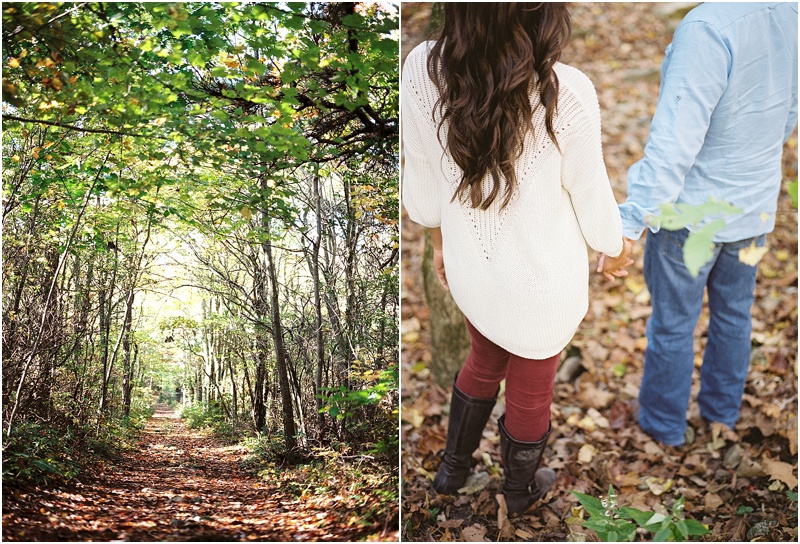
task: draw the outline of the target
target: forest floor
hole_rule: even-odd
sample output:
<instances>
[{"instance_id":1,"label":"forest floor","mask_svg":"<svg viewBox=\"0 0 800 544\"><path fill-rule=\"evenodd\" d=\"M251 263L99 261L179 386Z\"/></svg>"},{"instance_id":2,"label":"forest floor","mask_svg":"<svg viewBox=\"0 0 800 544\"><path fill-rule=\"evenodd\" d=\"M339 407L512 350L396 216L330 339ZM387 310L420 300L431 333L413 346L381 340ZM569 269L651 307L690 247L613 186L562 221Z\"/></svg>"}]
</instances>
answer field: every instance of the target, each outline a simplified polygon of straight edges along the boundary
<instances>
[{"instance_id":1,"label":"forest floor","mask_svg":"<svg viewBox=\"0 0 800 544\"><path fill-rule=\"evenodd\" d=\"M497 417L505 411L502 393L475 457L474 477L463 492L454 496L437 495L430 488L445 441L450 387L438 385L431 372L429 318L420 268L424 231L403 214L402 233L402 512L401 529L403 541L592 541L597 535L581 526L587 517L570 490L602 498L613 484L619 505L663 513L682 495L686 499L686 515L706 525L711 531L703 541L797 541L797 210L784 190L781 196L775 231L767 236L769 251L760 262L753 316L753 353L740 419L734 429L703 427L695 401L691 402L688 417L694 439L680 451L666 451L639 429L634 414L646 345L645 324L650 311L649 295L642 276L643 242L637 244L629 278L611 284L595 273L590 280L590 309L562 362L551 411L552 430L544 464L556 470L558 478L550 492L530 512L508 520L496 500L502 480ZM595 84L601 107L605 161L618 203L625 200L625 172L632 162L641 158L658 95L661 59L682 13L668 13L664 3L572 3L573 39L561 60L584 71ZM431 4L407 3L402 4L402 58L426 36ZM784 156L784 179L797 180L797 132L788 141ZM707 308L696 328L696 366L693 395L697 392L699 369L708 326ZM653 536L639 533L638 541ZM669 10L688 7L669 4ZM451 382L452 375L438 381Z\"/></svg>"},{"instance_id":2,"label":"forest floor","mask_svg":"<svg viewBox=\"0 0 800 544\"><path fill-rule=\"evenodd\" d=\"M188 429L173 410L161 406L147 423L138 447L115 462L107 462L87 475L54 487L25 489L8 488L3 491L3 540L22 541L324 541L397 540L397 531L381 535L381 527L362 522L364 518L355 506L347 503L349 491L333 485L326 491L321 491L308 482L287 481L276 467L273 478L266 480L243 468L250 451L242 445L227 445L208 432ZM365 511L375 506L362 502ZM304 484L306 489L297 493Z\"/></svg>"}]
</instances>

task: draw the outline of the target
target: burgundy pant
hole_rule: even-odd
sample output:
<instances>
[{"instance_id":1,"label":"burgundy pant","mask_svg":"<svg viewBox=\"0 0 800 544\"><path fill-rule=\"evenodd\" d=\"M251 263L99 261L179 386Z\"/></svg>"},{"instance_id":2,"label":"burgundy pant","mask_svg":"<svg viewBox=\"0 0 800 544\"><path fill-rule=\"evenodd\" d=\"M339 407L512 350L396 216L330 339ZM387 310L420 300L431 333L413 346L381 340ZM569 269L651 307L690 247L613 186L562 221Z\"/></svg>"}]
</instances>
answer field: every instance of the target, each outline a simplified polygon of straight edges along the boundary
<instances>
[{"instance_id":1,"label":"burgundy pant","mask_svg":"<svg viewBox=\"0 0 800 544\"><path fill-rule=\"evenodd\" d=\"M500 380L506 379L505 393L506 403L505 425L508 432L514 439L525 442L539 441L549 431L550 417L550 406L553 395L555 376L560 358L560 353L545 360L526 359L510 353L487 339L467 320L467 324L471 337L471 350L466 362L458 376L456 386L463 392L473 397L485 399L494 397L498 391Z\"/></svg>"}]
</instances>

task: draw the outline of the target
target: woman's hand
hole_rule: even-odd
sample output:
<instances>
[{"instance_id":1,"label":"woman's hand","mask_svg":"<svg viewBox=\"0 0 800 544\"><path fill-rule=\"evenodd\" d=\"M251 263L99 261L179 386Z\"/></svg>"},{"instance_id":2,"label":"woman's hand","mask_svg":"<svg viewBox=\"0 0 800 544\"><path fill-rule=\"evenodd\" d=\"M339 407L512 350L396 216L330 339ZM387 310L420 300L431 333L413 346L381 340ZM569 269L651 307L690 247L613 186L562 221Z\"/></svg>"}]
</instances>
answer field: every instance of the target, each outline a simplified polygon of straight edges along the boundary
<instances>
[{"instance_id":1,"label":"woman's hand","mask_svg":"<svg viewBox=\"0 0 800 544\"><path fill-rule=\"evenodd\" d=\"M610 257L602 253L599 254L597 272L602 273L609 281L614 282L615 278L628 276L628 271L624 269L635 262L630 258L634 245L633 241L627 238L623 237L623 249L619 256L615 257Z\"/></svg>"},{"instance_id":2,"label":"woman's hand","mask_svg":"<svg viewBox=\"0 0 800 544\"><path fill-rule=\"evenodd\" d=\"M441 248L437 250L434 247L433 255L433 259L434 269L439 280L445 290L449 292L449 287L446 276L443 257L443 253Z\"/></svg>"},{"instance_id":3,"label":"woman's hand","mask_svg":"<svg viewBox=\"0 0 800 544\"><path fill-rule=\"evenodd\" d=\"M433 250L433 259L434 269L440 282L445 290L449 292L449 286L447 281L444 263L442 247L443 247L441 227L429 228L430 239Z\"/></svg>"}]
</instances>

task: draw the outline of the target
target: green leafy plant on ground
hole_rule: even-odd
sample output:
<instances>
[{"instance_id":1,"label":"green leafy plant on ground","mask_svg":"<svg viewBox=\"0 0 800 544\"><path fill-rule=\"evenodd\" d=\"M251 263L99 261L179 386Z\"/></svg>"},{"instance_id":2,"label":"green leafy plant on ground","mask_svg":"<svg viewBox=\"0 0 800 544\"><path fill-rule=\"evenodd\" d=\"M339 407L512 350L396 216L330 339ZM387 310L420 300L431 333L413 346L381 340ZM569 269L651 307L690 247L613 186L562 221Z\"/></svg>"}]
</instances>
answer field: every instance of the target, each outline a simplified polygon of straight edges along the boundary
<instances>
[{"instance_id":1,"label":"green leafy plant on ground","mask_svg":"<svg viewBox=\"0 0 800 544\"><path fill-rule=\"evenodd\" d=\"M3 461L2 478L4 484L44 484L72 479L99 458L113 458L122 452L133 447L149 415L140 413L118 419L101 421L94 425L71 424L62 428L51 425L34 422L25 422L18 425L11 436L3 429Z\"/></svg>"},{"instance_id":2,"label":"green leafy plant on ground","mask_svg":"<svg viewBox=\"0 0 800 544\"><path fill-rule=\"evenodd\" d=\"M701 536L710 532L705 526L693 519L686 519L684 515L685 499L682 495L675 501L666 514L640 510L630 507L619 507L613 487L609 486L608 496L600 499L578 492L572 491L590 517L582 523L583 527L595 531L602 542L633 541L639 527L654 534L653 540L657 542L672 541L687 541L696 536Z\"/></svg>"},{"instance_id":3,"label":"green leafy plant on ground","mask_svg":"<svg viewBox=\"0 0 800 544\"><path fill-rule=\"evenodd\" d=\"M192 404L182 409L181 417L186 423L189 428L196 429L208 428L218 437L231 444L237 443L245 433L248 425L247 422L240 417L236 418L228 418L220 404L216 402L207 403L204 402Z\"/></svg>"},{"instance_id":4,"label":"green leafy plant on ground","mask_svg":"<svg viewBox=\"0 0 800 544\"><path fill-rule=\"evenodd\" d=\"M362 387L353 389L343 386L335 388L321 388L319 398L323 399L324 405L319 412L327 414L337 421L346 420L346 426L351 438L358 438L358 441L367 445L367 453L388 456L395 460L398 449L397 418L396 403L393 398L397 394L399 383L398 365L394 364L383 370L362 370L355 367L350 375L365 382Z\"/></svg>"}]
</instances>

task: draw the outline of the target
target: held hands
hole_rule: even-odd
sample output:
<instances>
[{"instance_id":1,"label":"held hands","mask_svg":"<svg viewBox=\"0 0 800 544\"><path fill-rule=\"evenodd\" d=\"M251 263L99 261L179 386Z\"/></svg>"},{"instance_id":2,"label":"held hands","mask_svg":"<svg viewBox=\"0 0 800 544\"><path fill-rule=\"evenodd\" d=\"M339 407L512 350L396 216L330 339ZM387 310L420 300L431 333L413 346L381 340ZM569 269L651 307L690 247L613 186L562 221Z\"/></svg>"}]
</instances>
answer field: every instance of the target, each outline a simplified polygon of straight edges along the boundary
<instances>
[{"instance_id":1,"label":"held hands","mask_svg":"<svg viewBox=\"0 0 800 544\"><path fill-rule=\"evenodd\" d=\"M634 246L634 242L627 238L623 237L623 249L619 256L615 257L610 257L602 253L599 254L597 272L603 274L609 281L614 282L616 278L628 276L628 271L624 269L635 262L630 258Z\"/></svg>"}]
</instances>

